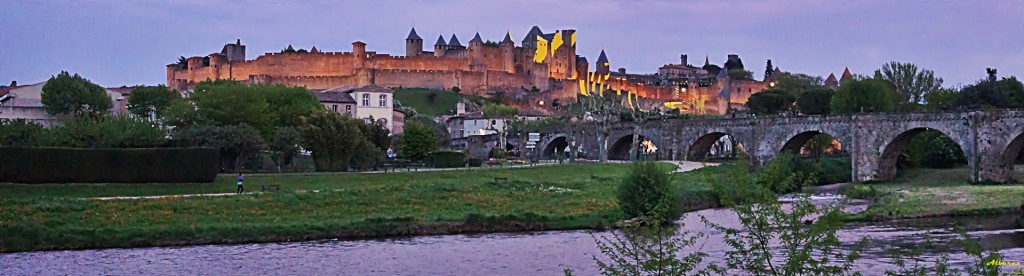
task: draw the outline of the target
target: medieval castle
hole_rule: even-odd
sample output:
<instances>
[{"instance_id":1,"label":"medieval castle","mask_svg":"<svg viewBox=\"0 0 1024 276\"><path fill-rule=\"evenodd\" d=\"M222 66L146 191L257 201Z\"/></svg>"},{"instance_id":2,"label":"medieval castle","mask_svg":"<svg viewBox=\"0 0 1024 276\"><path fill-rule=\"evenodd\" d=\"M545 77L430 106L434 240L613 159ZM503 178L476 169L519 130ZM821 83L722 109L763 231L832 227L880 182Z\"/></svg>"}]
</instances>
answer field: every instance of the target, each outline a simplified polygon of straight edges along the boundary
<instances>
[{"instance_id":1,"label":"medieval castle","mask_svg":"<svg viewBox=\"0 0 1024 276\"><path fill-rule=\"evenodd\" d=\"M308 51L287 51L264 54L252 60L246 60L245 46L239 40L224 46L220 52L203 57L195 56L167 66L167 85L173 89L185 90L204 80L222 79L301 86L311 89L326 89L347 85L352 86L417 87L439 89L459 87L462 93L481 95L493 93L521 93L532 90L542 91L534 96L546 99L571 99L580 94L602 93L606 90L666 101L665 105L689 112L723 114L731 103L744 103L749 95L764 89L767 82L747 80L729 80L724 67L711 74L709 64L702 68L689 66L684 54L681 65L665 65L654 75L625 74L625 68L611 73L609 61L604 51L600 53L592 73L587 59L576 53L576 31L571 29L545 33L534 25L517 47L508 32L500 42L484 41L478 33L464 46L454 34L446 41L443 36L438 37L431 51L424 51L424 41L413 28L405 39L405 56L393 56L366 50L366 44L360 41L352 43L352 52L323 52L314 47ZM743 69L737 55L731 55L725 67ZM738 67L729 65L738 62Z\"/></svg>"}]
</instances>

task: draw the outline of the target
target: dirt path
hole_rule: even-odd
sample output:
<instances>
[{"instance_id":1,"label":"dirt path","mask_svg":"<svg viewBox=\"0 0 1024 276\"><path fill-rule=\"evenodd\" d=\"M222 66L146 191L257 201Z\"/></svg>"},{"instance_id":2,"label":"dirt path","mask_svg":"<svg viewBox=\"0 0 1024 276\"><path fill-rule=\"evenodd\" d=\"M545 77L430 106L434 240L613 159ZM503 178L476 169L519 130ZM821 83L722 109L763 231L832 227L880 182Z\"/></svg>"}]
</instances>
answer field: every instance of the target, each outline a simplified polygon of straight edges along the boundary
<instances>
[{"instance_id":1,"label":"dirt path","mask_svg":"<svg viewBox=\"0 0 1024 276\"><path fill-rule=\"evenodd\" d=\"M693 162L694 161L662 161L664 162L676 165L677 169L672 172L676 173L685 172L697 169L708 166L717 166L721 164L719 163Z\"/></svg>"}]
</instances>

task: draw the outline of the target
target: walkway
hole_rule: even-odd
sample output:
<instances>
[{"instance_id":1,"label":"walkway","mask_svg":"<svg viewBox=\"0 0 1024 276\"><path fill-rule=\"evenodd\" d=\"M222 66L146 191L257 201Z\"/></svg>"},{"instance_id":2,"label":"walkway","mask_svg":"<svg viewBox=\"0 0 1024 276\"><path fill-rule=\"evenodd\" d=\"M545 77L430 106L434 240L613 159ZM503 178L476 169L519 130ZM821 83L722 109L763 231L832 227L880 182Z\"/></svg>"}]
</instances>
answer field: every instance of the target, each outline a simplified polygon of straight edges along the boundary
<instances>
[{"instance_id":1,"label":"walkway","mask_svg":"<svg viewBox=\"0 0 1024 276\"><path fill-rule=\"evenodd\" d=\"M697 169L708 166L717 166L721 164L719 163L696 162L692 161L662 161L664 162L676 165L677 169L672 173L678 173L685 172Z\"/></svg>"}]
</instances>

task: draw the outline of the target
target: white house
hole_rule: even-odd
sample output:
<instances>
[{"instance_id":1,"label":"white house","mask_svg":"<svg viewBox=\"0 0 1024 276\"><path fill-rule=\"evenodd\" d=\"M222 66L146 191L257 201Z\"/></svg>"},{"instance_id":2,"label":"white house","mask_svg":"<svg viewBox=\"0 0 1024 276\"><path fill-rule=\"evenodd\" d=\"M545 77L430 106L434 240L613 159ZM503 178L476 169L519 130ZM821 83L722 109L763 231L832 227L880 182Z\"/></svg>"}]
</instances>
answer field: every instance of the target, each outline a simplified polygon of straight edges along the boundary
<instances>
[{"instance_id":1,"label":"white house","mask_svg":"<svg viewBox=\"0 0 1024 276\"><path fill-rule=\"evenodd\" d=\"M16 82L12 82L12 86L0 89L0 119L25 119L26 121L38 123L44 126L52 126L59 123L55 117L47 113L41 101L42 88L46 82L42 82L30 85L18 86ZM111 116L123 115L127 113L125 109L127 98L120 93L118 89L105 89L112 102Z\"/></svg>"},{"instance_id":2,"label":"white house","mask_svg":"<svg viewBox=\"0 0 1024 276\"><path fill-rule=\"evenodd\" d=\"M401 134L403 129L404 115L406 114L394 110L393 90L383 87L371 85L362 87L344 86L323 90L312 91L321 103L330 111L340 113L348 113L354 118L362 119L369 121L370 119L381 122L394 134Z\"/></svg>"}]
</instances>

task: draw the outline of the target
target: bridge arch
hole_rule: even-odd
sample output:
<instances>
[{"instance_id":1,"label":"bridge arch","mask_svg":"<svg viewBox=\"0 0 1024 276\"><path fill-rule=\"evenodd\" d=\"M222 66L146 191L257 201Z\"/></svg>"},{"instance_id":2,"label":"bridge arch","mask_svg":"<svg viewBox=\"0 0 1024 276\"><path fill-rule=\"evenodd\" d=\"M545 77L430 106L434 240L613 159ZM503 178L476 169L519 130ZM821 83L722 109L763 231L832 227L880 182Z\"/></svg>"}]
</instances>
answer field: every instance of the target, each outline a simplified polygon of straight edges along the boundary
<instances>
[{"instance_id":1,"label":"bridge arch","mask_svg":"<svg viewBox=\"0 0 1024 276\"><path fill-rule=\"evenodd\" d=\"M1006 173L1005 180L1009 180L1015 177L1014 172L1015 172L1014 167L1019 159L1021 158L1024 150L1024 133L1020 133L1008 143L1006 149L1004 149L1000 157L1001 172Z\"/></svg>"},{"instance_id":2,"label":"bridge arch","mask_svg":"<svg viewBox=\"0 0 1024 276\"><path fill-rule=\"evenodd\" d=\"M839 148L841 149L843 145L847 142L839 138L835 134L826 132L819 130L808 130L796 134L787 139L786 141L779 150L780 153L790 153L796 155L801 155L801 151L811 140L820 135L827 135L839 143Z\"/></svg>"},{"instance_id":3,"label":"bridge arch","mask_svg":"<svg viewBox=\"0 0 1024 276\"><path fill-rule=\"evenodd\" d=\"M692 144L688 146L685 158L688 161L704 161L709 153L710 153L717 143L723 142L727 140L735 144L733 151L739 150L741 152L745 152L745 146L734 136L726 132L710 132L698 137Z\"/></svg>"},{"instance_id":4,"label":"bridge arch","mask_svg":"<svg viewBox=\"0 0 1024 276\"><path fill-rule=\"evenodd\" d=\"M630 160L630 152L632 145L633 140L633 136L631 133L619 136L617 139L609 141L615 141L608 146L608 160ZM649 139L645 136L641 134L637 136L640 143ZM637 154L640 155L640 151L638 148Z\"/></svg>"},{"instance_id":5,"label":"bridge arch","mask_svg":"<svg viewBox=\"0 0 1024 276\"><path fill-rule=\"evenodd\" d=\"M914 137L923 132L930 130L937 131L950 138L957 144L961 151L966 155L970 152L968 147L964 145L964 138L951 135L951 131L947 129L938 129L927 127L913 127L902 131L882 146L881 154L877 168L875 172L874 180L886 181L894 179L898 171L898 161L900 156L907 147ZM969 167L973 161L968 158Z\"/></svg>"},{"instance_id":6,"label":"bridge arch","mask_svg":"<svg viewBox=\"0 0 1024 276\"><path fill-rule=\"evenodd\" d=\"M554 134L544 139L543 147L537 147L543 151L539 154L543 158L555 158L554 153L562 153L565 149L569 147L570 142L567 135L559 133L560 134Z\"/></svg>"}]
</instances>

